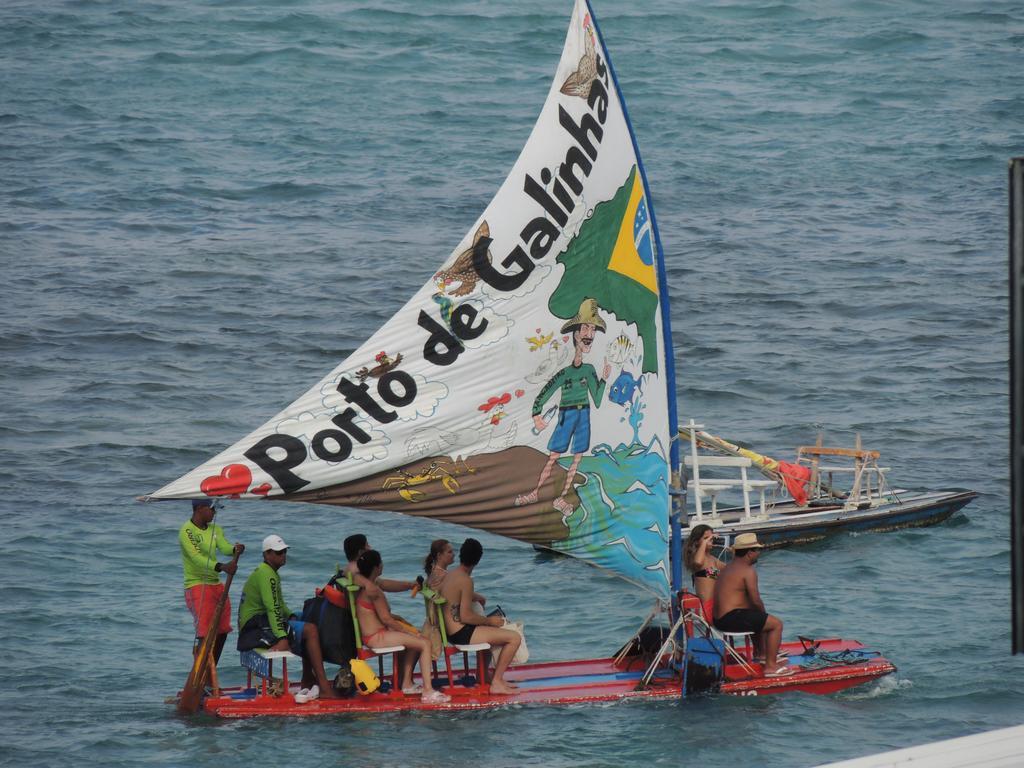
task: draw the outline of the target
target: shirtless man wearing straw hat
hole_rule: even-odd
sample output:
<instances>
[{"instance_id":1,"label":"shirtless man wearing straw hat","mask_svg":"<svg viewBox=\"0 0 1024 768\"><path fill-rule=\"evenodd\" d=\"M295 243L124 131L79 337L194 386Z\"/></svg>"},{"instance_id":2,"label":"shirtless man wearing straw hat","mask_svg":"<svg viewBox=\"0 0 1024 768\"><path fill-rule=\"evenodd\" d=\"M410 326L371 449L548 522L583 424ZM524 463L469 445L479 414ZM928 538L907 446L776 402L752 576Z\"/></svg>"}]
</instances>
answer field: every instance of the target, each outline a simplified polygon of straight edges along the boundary
<instances>
[{"instance_id":1,"label":"shirtless man wearing straw hat","mask_svg":"<svg viewBox=\"0 0 1024 768\"><path fill-rule=\"evenodd\" d=\"M778 617L767 614L762 600L759 594L757 573L754 567L763 548L755 533L741 533L733 541L733 559L720 573L715 583L714 596L714 626L720 630L727 632L755 632L755 647L764 657L764 677L781 677L793 674L792 668L779 662L778 651L781 639L783 623Z\"/></svg>"}]
</instances>

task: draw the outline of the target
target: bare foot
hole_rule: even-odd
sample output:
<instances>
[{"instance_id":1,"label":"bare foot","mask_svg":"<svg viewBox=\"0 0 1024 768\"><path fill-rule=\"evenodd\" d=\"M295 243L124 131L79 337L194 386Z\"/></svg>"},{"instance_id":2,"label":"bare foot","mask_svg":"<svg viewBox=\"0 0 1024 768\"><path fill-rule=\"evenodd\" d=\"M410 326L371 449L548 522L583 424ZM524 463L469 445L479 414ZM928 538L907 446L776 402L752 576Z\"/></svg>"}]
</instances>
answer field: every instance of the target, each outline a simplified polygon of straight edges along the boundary
<instances>
[{"instance_id":1,"label":"bare foot","mask_svg":"<svg viewBox=\"0 0 1024 768\"><path fill-rule=\"evenodd\" d=\"M500 695L513 695L517 692L518 688L509 684L504 682L492 681L490 685L490 693Z\"/></svg>"},{"instance_id":2,"label":"bare foot","mask_svg":"<svg viewBox=\"0 0 1024 768\"><path fill-rule=\"evenodd\" d=\"M320 699L337 699L341 697L335 690L331 684L326 686L320 686Z\"/></svg>"},{"instance_id":3,"label":"bare foot","mask_svg":"<svg viewBox=\"0 0 1024 768\"><path fill-rule=\"evenodd\" d=\"M529 504L537 503L538 495L536 490L527 494L522 494L517 496L514 501L514 506L523 506Z\"/></svg>"},{"instance_id":4,"label":"bare foot","mask_svg":"<svg viewBox=\"0 0 1024 768\"><path fill-rule=\"evenodd\" d=\"M566 519L571 515L575 508L562 497L558 497L552 502L555 509L561 513L564 521Z\"/></svg>"}]
</instances>

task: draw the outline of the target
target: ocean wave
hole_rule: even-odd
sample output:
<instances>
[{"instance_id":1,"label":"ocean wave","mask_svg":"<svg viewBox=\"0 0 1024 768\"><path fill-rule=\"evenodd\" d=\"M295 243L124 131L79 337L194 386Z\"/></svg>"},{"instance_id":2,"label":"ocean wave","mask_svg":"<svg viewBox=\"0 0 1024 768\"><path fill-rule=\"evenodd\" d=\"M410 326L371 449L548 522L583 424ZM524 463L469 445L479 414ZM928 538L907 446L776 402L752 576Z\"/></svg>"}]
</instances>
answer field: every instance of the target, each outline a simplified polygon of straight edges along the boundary
<instances>
[{"instance_id":1,"label":"ocean wave","mask_svg":"<svg viewBox=\"0 0 1024 768\"><path fill-rule=\"evenodd\" d=\"M909 679L896 675L891 675L879 679L874 683L844 692L838 695L841 699L851 701L863 701L902 694L914 688L913 682Z\"/></svg>"}]
</instances>

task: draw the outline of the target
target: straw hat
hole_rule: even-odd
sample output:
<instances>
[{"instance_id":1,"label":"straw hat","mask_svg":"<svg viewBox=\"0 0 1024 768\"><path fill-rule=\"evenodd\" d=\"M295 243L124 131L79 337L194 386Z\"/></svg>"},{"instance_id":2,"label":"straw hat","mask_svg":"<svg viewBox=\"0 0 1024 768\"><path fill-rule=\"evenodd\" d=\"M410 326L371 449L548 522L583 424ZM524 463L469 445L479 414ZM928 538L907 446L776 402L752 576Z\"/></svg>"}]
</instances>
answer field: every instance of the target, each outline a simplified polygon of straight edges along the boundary
<instances>
[{"instance_id":1,"label":"straw hat","mask_svg":"<svg viewBox=\"0 0 1024 768\"><path fill-rule=\"evenodd\" d=\"M577 313L574 317L566 321L561 328L560 333L567 333L575 329L584 324L590 324L595 326L599 330L603 332L607 329L605 323L598 314L598 310L599 306L596 299L588 298L583 300Z\"/></svg>"},{"instance_id":2,"label":"straw hat","mask_svg":"<svg viewBox=\"0 0 1024 768\"><path fill-rule=\"evenodd\" d=\"M736 536L731 547L733 551L739 550L756 549L764 548L764 545L758 542L756 533L743 533Z\"/></svg>"}]
</instances>

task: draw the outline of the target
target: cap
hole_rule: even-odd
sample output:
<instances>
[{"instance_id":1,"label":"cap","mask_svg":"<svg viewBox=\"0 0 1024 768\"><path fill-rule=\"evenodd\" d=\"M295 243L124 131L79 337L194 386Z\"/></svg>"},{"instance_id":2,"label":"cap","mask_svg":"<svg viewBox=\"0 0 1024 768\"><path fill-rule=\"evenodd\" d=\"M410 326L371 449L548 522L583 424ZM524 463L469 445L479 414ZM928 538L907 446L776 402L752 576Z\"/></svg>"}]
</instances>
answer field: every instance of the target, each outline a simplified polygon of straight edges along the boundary
<instances>
[{"instance_id":1,"label":"cap","mask_svg":"<svg viewBox=\"0 0 1024 768\"><path fill-rule=\"evenodd\" d=\"M263 541L262 546L262 551L266 551L271 550L276 552L288 549L288 546L282 538L275 534L267 536Z\"/></svg>"},{"instance_id":2,"label":"cap","mask_svg":"<svg viewBox=\"0 0 1024 768\"><path fill-rule=\"evenodd\" d=\"M733 540L732 549L734 550L759 549L765 546L758 541L756 533L741 533Z\"/></svg>"},{"instance_id":3,"label":"cap","mask_svg":"<svg viewBox=\"0 0 1024 768\"><path fill-rule=\"evenodd\" d=\"M206 498L207 499L192 499L192 509L194 511L203 506L208 506L216 510L218 507L218 500Z\"/></svg>"}]
</instances>

